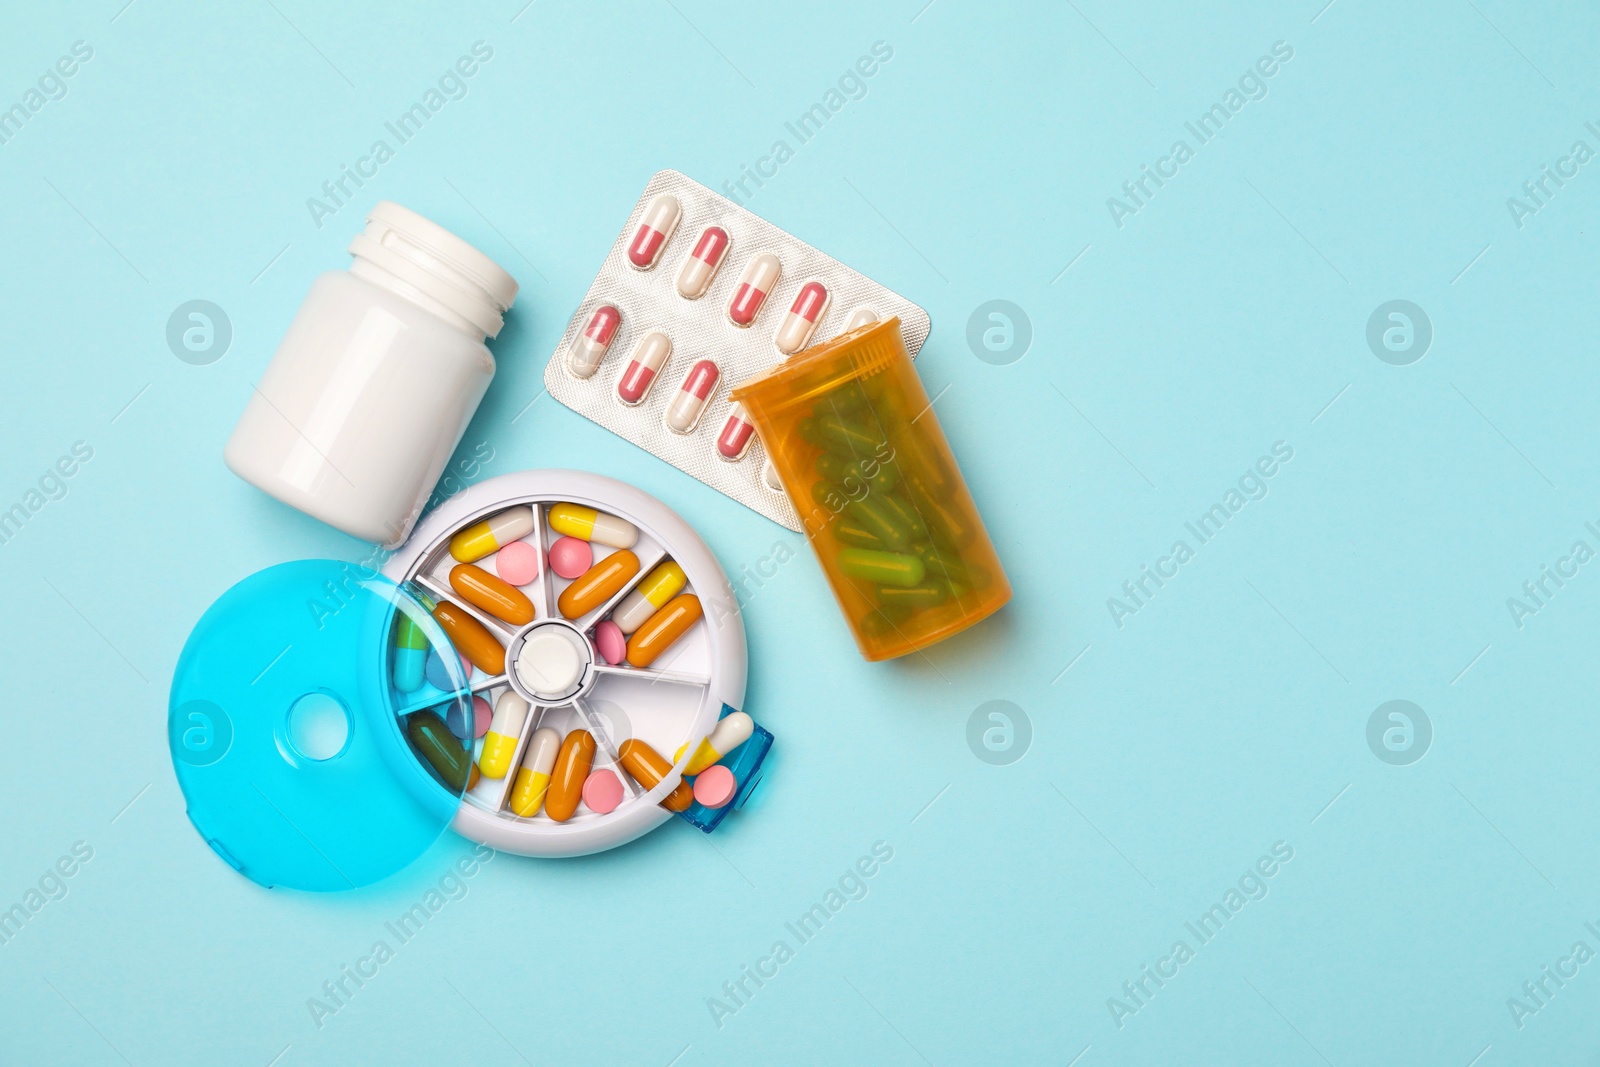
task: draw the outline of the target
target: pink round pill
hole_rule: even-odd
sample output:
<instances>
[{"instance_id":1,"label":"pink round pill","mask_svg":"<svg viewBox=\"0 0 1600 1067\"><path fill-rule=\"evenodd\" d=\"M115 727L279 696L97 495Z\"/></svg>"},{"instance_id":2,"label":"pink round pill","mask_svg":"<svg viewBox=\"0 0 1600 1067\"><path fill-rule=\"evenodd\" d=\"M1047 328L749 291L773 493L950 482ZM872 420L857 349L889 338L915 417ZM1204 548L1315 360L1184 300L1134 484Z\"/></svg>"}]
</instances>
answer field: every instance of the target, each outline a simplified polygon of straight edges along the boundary
<instances>
[{"instance_id":1,"label":"pink round pill","mask_svg":"<svg viewBox=\"0 0 1600 1067\"><path fill-rule=\"evenodd\" d=\"M737 791L737 782L731 770L719 763L708 768L696 777L693 788L694 799L701 805L708 808L721 808L731 801Z\"/></svg>"},{"instance_id":2,"label":"pink round pill","mask_svg":"<svg viewBox=\"0 0 1600 1067\"><path fill-rule=\"evenodd\" d=\"M596 625L594 636L594 644L599 655L609 666L622 662L626 652L626 639L618 624L608 619Z\"/></svg>"},{"instance_id":3,"label":"pink round pill","mask_svg":"<svg viewBox=\"0 0 1600 1067\"><path fill-rule=\"evenodd\" d=\"M466 721L459 703L452 705L447 712L446 725L454 735L462 739L483 737L487 733L492 717L492 710L486 699L480 696L475 696L472 701L472 718L470 726Z\"/></svg>"},{"instance_id":4,"label":"pink round pill","mask_svg":"<svg viewBox=\"0 0 1600 1067\"><path fill-rule=\"evenodd\" d=\"M549 564L551 571L564 579L576 579L589 570L593 562L593 552L590 543L570 536L562 536L551 545L549 551Z\"/></svg>"},{"instance_id":5,"label":"pink round pill","mask_svg":"<svg viewBox=\"0 0 1600 1067\"><path fill-rule=\"evenodd\" d=\"M607 769L593 771L586 779L582 788L582 797L585 804L592 810L600 814L608 814L617 808L623 798L623 787L615 773Z\"/></svg>"},{"instance_id":6,"label":"pink round pill","mask_svg":"<svg viewBox=\"0 0 1600 1067\"><path fill-rule=\"evenodd\" d=\"M537 552L533 545L524 541L514 541L500 549L495 555L494 566L499 577L513 586L525 586L530 584L537 578L539 571Z\"/></svg>"}]
</instances>

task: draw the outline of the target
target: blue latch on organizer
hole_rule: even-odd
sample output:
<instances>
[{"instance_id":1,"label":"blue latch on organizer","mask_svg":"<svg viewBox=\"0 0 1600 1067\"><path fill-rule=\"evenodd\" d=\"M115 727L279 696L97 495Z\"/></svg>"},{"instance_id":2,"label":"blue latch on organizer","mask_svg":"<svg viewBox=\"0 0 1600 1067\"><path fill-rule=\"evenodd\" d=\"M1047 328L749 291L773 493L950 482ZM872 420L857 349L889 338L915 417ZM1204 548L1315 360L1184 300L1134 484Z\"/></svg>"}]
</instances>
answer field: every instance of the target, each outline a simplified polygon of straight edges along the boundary
<instances>
[{"instance_id":1,"label":"blue latch on organizer","mask_svg":"<svg viewBox=\"0 0 1600 1067\"><path fill-rule=\"evenodd\" d=\"M725 767L734 780L733 798L716 807L709 807L699 802L701 790L696 788L697 801L678 814L705 833L712 833L731 810L745 805L762 780L764 760L773 743L773 735L743 712L724 703L717 725L696 751L685 770L685 777L700 776L716 766Z\"/></svg>"}]
</instances>

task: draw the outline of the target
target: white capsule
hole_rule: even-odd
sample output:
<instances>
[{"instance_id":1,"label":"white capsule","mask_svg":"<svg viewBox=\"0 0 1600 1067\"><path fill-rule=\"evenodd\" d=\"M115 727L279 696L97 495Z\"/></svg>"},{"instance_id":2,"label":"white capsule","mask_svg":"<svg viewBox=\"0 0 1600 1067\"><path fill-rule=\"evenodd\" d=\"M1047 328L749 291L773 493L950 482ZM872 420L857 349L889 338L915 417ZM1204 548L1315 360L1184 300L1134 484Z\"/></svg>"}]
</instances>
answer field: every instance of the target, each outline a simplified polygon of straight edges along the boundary
<instances>
[{"instance_id":1,"label":"white capsule","mask_svg":"<svg viewBox=\"0 0 1600 1067\"><path fill-rule=\"evenodd\" d=\"M635 348L631 360L618 380L617 394L623 403L633 406L643 402L672 351L671 340L662 332L652 331L640 339Z\"/></svg>"},{"instance_id":2,"label":"white capsule","mask_svg":"<svg viewBox=\"0 0 1600 1067\"><path fill-rule=\"evenodd\" d=\"M649 270L654 267L661 253L677 226L681 216L681 207L677 199L667 194L661 194L652 200L645 210L636 234L627 251L628 263L637 270Z\"/></svg>"},{"instance_id":3,"label":"white capsule","mask_svg":"<svg viewBox=\"0 0 1600 1067\"><path fill-rule=\"evenodd\" d=\"M763 253L752 258L746 267L727 309L727 316L732 324L742 328L750 326L758 315L777 283L781 274L781 263L775 254Z\"/></svg>"},{"instance_id":4,"label":"white capsule","mask_svg":"<svg viewBox=\"0 0 1600 1067\"><path fill-rule=\"evenodd\" d=\"M568 366L574 376L584 379L592 377L601 364L610 346L620 323L620 313L616 307L604 303L594 311L584 330L574 338L569 355Z\"/></svg>"},{"instance_id":5,"label":"white capsule","mask_svg":"<svg viewBox=\"0 0 1600 1067\"><path fill-rule=\"evenodd\" d=\"M767 457L764 461L762 469L762 477L765 484L772 490L776 492L784 492L784 486L771 459Z\"/></svg>"},{"instance_id":6,"label":"white capsule","mask_svg":"<svg viewBox=\"0 0 1600 1067\"><path fill-rule=\"evenodd\" d=\"M831 302L831 294L820 281L812 280L802 286L789 310L784 317L774 338L774 344L783 354L792 355L804 347L825 315Z\"/></svg>"},{"instance_id":7,"label":"white capsule","mask_svg":"<svg viewBox=\"0 0 1600 1067\"><path fill-rule=\"evenodd\" d=\"M726 230L718 226L710 226L705 229L690 254L685 260L677 278L676 287L680 295L687 299L696 299L706 292L726 255L729 245L729 237Z\"/></svg>"},{"instance_id":8,"label":"white capsule","mask_svg":"<svg viewBox=\"0 0 1600 1067\"><path fill-rule=\"evenodd\" d=\"M716 447L719 455L725 460L736 462L742 459L755 439L754 427L742 406L736 403L731 407L723 428L719 434Z\"/></svg>"},{"instance_id":9,"label":"white capsule","mask_svg":"<svg viewBox=\"0 0 1600 1067\"><path fill-rule=\"evenodd\" d=\"M845 334L863 326L880 321L880 318L876 311L869 307L860 307L853 311L843 328Z\"/></svg>"},{"instance_id":10,"label":"white capsule","mask_svg":"<svg viewBox=\"0 0 1600 1067\"><path fill-rule=\"evenodd\" d=\"M668 405L664 418L668 428L677 434L688 434L694 430L720 377L720 372L715 362L707 359L699 361L690 369L678 391Z\"/></svg>"}]
</instances>

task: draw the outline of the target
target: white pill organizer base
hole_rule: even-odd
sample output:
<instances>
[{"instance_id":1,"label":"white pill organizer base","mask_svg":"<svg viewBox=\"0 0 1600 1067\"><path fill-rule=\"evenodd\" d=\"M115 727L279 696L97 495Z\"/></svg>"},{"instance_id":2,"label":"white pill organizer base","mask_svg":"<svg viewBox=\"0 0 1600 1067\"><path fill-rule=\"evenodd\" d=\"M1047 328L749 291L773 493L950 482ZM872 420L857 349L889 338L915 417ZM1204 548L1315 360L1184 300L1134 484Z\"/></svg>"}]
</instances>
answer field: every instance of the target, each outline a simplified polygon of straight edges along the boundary
<instances>
[{"instance_id":1,"label":"white pill organizer base","mask_svg":"<svg viewBox=\"0 0 1600 1067\"><path fill-rule=\"evenodd\" d=\"M585 471L537 470L504 475L478 483L445 502L421 522L410 540L385 563L384 572L394 583L406 582L437 600L448 600L485 627L508 651L507 674L491 676L474 669L466 687L495 707L506 691L534 699L517 735L509 772L498 780L484 777L464 795L451 825L459 834L501 850L531 856L579 856L614 847L650 831L673 816L658 804L670 787L642 788L618 764L616 746L629 737L642 740L672 760L680 745L711 733L724 707L742 708L746 685L747 653L742 619L721 566L695 531L666 505L632 486ZM448 578L456 563L448 547L454 533L524 504L533 508L533 526L521 539L534 545L541 561L540 574L523 590L535 603L536 619L525 626L513 626L467 604L453 589ZM565 502L592 507L631 523L639 533L631 549L641 562L636 574L601 606L570 623L556 606L570 582L548 569L548 548L559 536L548 524L548 507ZM573 729L588 728L598 743L594 767L612 769L624 785L624 801L616 810L601 814L584 805L570 821L556 822L545 813L522 819L509 810L510 795L535 730L552 726L564 739ZM647 669L598 661L583 637L666 558L683 568L689 591L701 598L706 615ZM401 712L436 706L440 693L419 692ZM497 557L489 556L478 565L494 573ZM596 543L597 558L616 551ZM559 695L538 699L544 686ZM477 740L474 758L480 758L483 742Z\"/></svg>"},{"instance_id":2,"label":"white pill organizer base","mask_svg":"<svg viewBox=\"0 0 1600 1067\"><path fill-rule=\"evenodd\" d=\"M762 478L765 452L758 439L739 462L722 459L715 445L730 411L729 390L787 358L775 345L774 336L803 284L817 279L830 291L831 299L809 342L815 344L838 335L856 310L869 307L881 320L898 315L908 351L914 358L931 330L926 310L675 170L662 170L652 176L557 345L545 372L545 389L563 404L785 527L800 532L801 523L787 497ZM629 407L617 397L617 384L639 339L653 330L667 334L673 352L642 403ZM627 250L651 201L664 192L680 202L682 215L651 270L639 271L628 263ZM693 433L680 434L667 429L665 411L692 366L703 358L715 361L721 374ZM752 257L769 252L777 255L783 268L778 282L750 327L737 327L728 320L727 308ZM697 299L684 299L676 289L677 275L705 228L714 225L728 231L730 245L709 289ZM568 369L570 347L602 303L616 306L622 319L597 373L583 380Z\"/></svg>"}]
</instances>

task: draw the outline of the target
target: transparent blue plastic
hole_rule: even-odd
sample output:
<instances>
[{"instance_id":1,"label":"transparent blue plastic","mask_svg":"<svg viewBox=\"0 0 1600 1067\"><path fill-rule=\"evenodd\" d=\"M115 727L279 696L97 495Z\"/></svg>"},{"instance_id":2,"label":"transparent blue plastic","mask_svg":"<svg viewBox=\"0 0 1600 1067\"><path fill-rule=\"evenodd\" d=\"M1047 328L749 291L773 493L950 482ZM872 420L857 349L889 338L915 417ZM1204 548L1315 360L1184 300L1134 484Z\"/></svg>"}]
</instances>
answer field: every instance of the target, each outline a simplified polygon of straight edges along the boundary
<instances>
[{"instance_id":1,"label":"transparent blue plastic","mask_svg":"<svg viewBox=\"0 0 1600 1067\"><path fill-rule=\"evenodd\" d=\"M717 762L732 772L738 785L733 801L720 808L708 808L696 802L678 815L707 834L715 830L732 810L743 807L759 785L763 777L762 766L774 740L773 735L755 722L752 736L742 745ZM723 704L718 720L739 709Z\"/></svg>"},{"instance_id":2,"label":"transparent blue plastic","mask_svg":"<svg viewBox=\"0 0 1600 1067\"><path fill-rule=\"evenodd\" d=\"M314 560L283 563L246 578L222 595L197 622L178 660L169 701L169 746L191 821L207 843L229 864L260 885L319 891L352 889L378 881L411 863L448 828L460 804L460 792L418 757L406 735L406 717L433 708L441 721L450 707L471 698L445 634L411 594L375 572L341 561ZM395 635L401 611L452 666L449 691L424 683L408 693L395 688Z\"/></svg>"}]
</instances>

